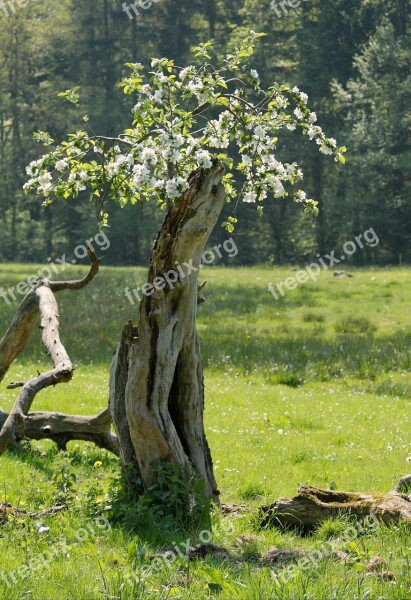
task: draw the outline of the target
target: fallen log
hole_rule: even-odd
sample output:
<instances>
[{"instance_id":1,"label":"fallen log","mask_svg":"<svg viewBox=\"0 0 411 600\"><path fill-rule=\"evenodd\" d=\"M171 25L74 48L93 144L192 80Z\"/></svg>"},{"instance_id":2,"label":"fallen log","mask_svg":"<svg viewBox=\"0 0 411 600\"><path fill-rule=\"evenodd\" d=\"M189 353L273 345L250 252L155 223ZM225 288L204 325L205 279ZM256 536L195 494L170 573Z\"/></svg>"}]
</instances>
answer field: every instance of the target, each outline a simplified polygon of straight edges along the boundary
<instances>
[{"instance_id":1,"label":"fallen log","mask_svg":"<svg viewBox=\"0 0 411 600\"><path fill-rule=\"evenodd\" d=\"M393 491L386 493L364 493L326 490L309 486L300 486L297 495L290 499L281 498L273 504L260 507L261 524L286 528L298 529L304 532L310 531L318 527L324 520L347 516L362 520L368 516L372 516L387 524L401 521L411 524L411 497L410 492L411 474L402 478Z\"/></svg>"}]
</instances>

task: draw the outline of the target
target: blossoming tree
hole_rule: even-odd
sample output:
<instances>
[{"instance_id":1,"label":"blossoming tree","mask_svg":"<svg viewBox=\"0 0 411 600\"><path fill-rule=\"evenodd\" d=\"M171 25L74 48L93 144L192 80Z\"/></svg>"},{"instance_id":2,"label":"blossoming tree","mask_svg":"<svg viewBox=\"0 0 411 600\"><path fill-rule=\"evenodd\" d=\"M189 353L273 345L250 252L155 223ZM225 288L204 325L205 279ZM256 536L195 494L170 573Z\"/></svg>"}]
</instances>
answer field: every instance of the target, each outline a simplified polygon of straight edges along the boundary
<instances>
[{"instance_id":1,"label":"blossoming tree","mask_svg":"<svg viewBox=\"0 0 411 600\"><path fill-rule=\"evenodd\" d=\"M338 148L335 139L327 138L316 122L318 117L307 106L307 96L299 90L275 83L267 89L263 89L257 72L249 67L249 61L259 34L251 31L240 47L226 57L218 69L210 63L211 43L205 43L196 48L193 64L182 69L166 58L152 60L152 71L146 74L141 64L129 64L131 74L120 83L125 93L137 96L131 127L114 138L100 136L91 131L79 131L58 145L43 131L36 138L50 148L47 153L28 167L29 180L24 187L45 197L46 206L58 198L74 198L89 189L90 198L99 202L101 225L107 226L109 218L109 201L121 204L154 201L165 211L165 218L152 250L148 276L147 292L140 305L138 326L126 325L112 364L110 376L110 410L117 433L122 462L137 469L145 488L153 482L153 466L161 460L192 465L204 480L208 496L218 494L203 424L204 398L203 372L196 326L197 307L199 302L198 270L205 245L220 216L225 201L238 196L242 201L255 204L259 213L263 213L263 201L290 195L308 211L316 213L318 204L297 187L304 176L297 163L281 163L275 151L282 130L298 130L316 143L320 151L344 163L345 148ZM164 275L177 264L186 268L172 288L164 285ZM62 95L79 107L79 96L76 88ZM236 219L233 214L223 225L229 232L233 231ZM233 179L237 171L239 184Z\"/></svg>"}]
</instances>

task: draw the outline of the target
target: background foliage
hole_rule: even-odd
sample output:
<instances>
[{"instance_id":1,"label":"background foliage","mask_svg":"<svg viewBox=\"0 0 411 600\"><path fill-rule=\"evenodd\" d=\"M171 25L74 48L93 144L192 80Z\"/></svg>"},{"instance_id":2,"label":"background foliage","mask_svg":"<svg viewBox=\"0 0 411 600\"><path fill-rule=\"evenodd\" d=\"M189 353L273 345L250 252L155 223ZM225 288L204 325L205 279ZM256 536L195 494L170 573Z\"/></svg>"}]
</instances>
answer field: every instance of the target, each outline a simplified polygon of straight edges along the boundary
<instances>
[{"instance_id":1,"label":"background foliage","mask_svg":"<svg viewBox=\"0 0 411 600\"><path fill-rule=\"evenodd\" d=\"M36 195L25 196L21 188L27 177L24 167L44 151L32 138L33 131L46 130L57 140L82 125L74 108L57 97L57 93L79 84L83 101L82 111L90 116L90 125L99 133L106 136L127 126L135 99L124 95L117 84L126 73L125 62L139 61L148 66L152 57L168 56L183 66L190 60L190 47L211 38L215 43L217 61L252 29L267 32L252 62L266 87L275 80L299 87L310 95L310 102L326 132L348 146L347 167L342 172L307 143L301 145L300 137L290 137L282 143L281 159L298 158L306 174L305 190L321 203L319 218L304 214L289 200L266 201L266 220L256 220L253 207L238 205L236 240L241 250L236 260L240 264L301 262L332 250L372 225L382 241L371 253L358 253L351 258L355 262L399 264L410 259L408 223L411 219L410 187L410 71L411 51L407 29L410 13L408 0L335 0L331 3L311 0L279 17L268 0L244 0L234 3L227 0L170 0L158 2L131 21L116 0L107 0L97 4L88 0L45 0L17 10L13 16L0 13L0 206L1 232L0 261L42 261L60 255L96 232L96 209L84 196L83 201L67 205L62 202L45 211ZM109 260L114 264L146 264L152 240L162 217L150 204L114 209L109 236L112 243ZM218 227L212 242L218 242L227 235Z\"/></svg>"}]
</instances>

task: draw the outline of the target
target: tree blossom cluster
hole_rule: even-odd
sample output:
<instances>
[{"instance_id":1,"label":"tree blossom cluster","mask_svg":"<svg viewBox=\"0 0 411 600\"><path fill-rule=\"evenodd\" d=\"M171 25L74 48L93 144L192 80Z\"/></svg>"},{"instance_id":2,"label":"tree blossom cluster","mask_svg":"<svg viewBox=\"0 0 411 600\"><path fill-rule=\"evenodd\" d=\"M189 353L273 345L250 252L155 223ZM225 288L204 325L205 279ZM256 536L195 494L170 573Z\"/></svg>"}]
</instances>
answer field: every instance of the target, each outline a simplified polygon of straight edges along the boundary
<instances>
[{"instance_id":1,"label":"tree blossom cluster","mask_svg":"<svg viewBox=\"0 0 411 600\"><path fill-rule=\"evenodd\" d=\"M187 178L197 168L208 169L217 160L224 164L228 171L223 180L228 196L240 196L245 203L260 203L270 195L276 198L287 196L293 190L294 200L301 203L309 210L316 212L316 201L307 198L304 190L294 188L304 177L297 163L281 163L276 154L280 130L298 130L319 146L319 151L343 162L345 148L338 148L335 139L327 138L316 122L318 116L307 107L308 96L298 89L276 84L263 91L257 70L249 68L248 63L256 41L262 35L251 32L239 48L226 57L221 68L215 70L210 61L211 43L203 44L196 49L195 64L182 69L167 59L153 59L146 81L142 64L130 64L131 74L120 83L125 93L137 96L131 127L114 139L81 130L57 146L45 132L36 133L38 141L49 147L50 151L27 167L28 180L24 187L45 197L46 205L58 197L69 198L89 190L91 199L101 200L101 218L104 224L107 218L104 208L108 197L123 204L156 198L163 207L179 198L188 188ZM79 97L76 88L62 95L79 108ZM238 171L238 184L233 179L234 171Z\"/></svg>"}]
</instances>

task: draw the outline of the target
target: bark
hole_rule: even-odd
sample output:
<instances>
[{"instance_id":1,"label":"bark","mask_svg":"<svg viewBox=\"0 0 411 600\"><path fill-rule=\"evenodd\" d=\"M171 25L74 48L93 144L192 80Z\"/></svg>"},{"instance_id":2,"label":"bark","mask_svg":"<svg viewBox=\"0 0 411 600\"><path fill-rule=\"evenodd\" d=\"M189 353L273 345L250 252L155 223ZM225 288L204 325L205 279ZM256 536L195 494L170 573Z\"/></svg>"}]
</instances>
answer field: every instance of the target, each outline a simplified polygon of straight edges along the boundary
<instances>
[{"instance_id":1,"label":"bark","mask_svg":"<svg viewBox=\"0 0 411 600\"><path fill-rule=\"evenodd\" d=\"M110 400L109 405L112 420L118 435L118 445L120 458L123 466L129 469L138 471L138 467L130 434L128 423L124 398L128 379L129 365L128 358L131 345L137 337L138 331L130 321L124 328L120 343L114 355L110 371Z\"/></svg>"},{"instance_id":2,"label":"bark","mask_svg":"<svg viewBox=\"0 0 411 600\"><path fill-rule=\"evenodd\" d=\"M195 171L189 178L189 188L175 205L170 207L154 246L150 262L148 282L152 283L173 270L176 281L160 289L153 289L151 295L143 297L140 305L138 329L130 327L116 352L111 371L111 414L119 437L120 451L124 461L134 457L145 489L153 482L153 467L161 461L192 465L205 482L207 494L217 499L218 492L213 472L212 460L203 425L204 400L203 372L196 323L198 300L198 271L205 246L223 208L225 193L221 180L224 170L216 162L211 169Z\"/></svg>"},{"instance_id":3,"label":"bark","mask_svg":"<svg viewBox=\"0 0 411 600\"><path fill-rule=\"evenodd\" d=\"M411 498L409 484L410 476L402 479L393 491L389 493L363 493L325 490L308 486L300 486L297 495L291 499L280 499L272 505L262 506L260 510L263 526L268 524L288 528L296 528L305 531L309 531L316 528L324 521L331 518L347 515L360 519L373 515L384 523L389 523L402 521L411 524Z\"/></svg>"}]
</instances>

